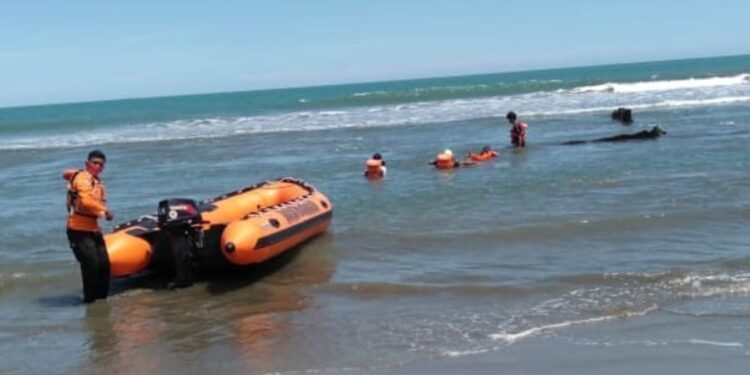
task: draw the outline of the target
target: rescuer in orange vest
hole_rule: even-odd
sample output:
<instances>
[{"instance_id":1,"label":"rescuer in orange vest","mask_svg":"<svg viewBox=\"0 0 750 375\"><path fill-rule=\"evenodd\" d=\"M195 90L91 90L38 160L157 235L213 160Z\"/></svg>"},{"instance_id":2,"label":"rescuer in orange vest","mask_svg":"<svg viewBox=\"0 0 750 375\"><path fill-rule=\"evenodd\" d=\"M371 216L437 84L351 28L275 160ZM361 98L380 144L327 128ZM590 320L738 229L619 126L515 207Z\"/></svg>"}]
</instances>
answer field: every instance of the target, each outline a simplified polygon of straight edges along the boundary
<instances>
[{"instance_id":1,"label":"rescuer in orange vest","mask_svg":"<svg viewBox=\"0 0 750 375\"><path fill-rule=\"evenodd\" d=\"M99 149L89 152L84 170L69 169L64 172L63 177L68 182L67 203L68 214L67 223L67 234L71 248L80 266L83 284L83 303L89 303L107 297L110 278L110 264L103 237L97 220L102 217L110 222L115 216L107 209L105 187L98 175L103 171L106 161L106 156Z\"/></svg>"}]
</instances>

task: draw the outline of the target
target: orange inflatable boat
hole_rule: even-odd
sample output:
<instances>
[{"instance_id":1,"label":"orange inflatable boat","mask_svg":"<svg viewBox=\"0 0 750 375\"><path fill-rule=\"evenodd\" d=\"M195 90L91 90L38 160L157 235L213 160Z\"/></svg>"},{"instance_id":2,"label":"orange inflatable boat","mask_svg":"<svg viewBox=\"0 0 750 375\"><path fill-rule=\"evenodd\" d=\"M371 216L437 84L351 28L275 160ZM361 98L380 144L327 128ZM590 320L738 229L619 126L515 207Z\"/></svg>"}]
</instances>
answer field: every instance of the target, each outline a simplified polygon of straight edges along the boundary
<instances>
[{"instance_id":1,"label":"orange inflatable boat","mask_svg":"<svg viewBox=\"0 0 750 375\"><path fill-rule=\"evenodd\" d=\"M332 221L332 206L329 199L310 185L292 178L286 178L275 181L265 182L217 197L209 201L197 203L188 199L173 199L160 202L157 214L144 216L132 221L118 225L113 232L104 236L111 267L111 275L117 277L128 276L156 266L162 261L174 257L173 250L174 238L184 238L190 245L190 260L193 265L225 264L244 265L263 262L324 232Z\"/></svg>"}]
</instances>

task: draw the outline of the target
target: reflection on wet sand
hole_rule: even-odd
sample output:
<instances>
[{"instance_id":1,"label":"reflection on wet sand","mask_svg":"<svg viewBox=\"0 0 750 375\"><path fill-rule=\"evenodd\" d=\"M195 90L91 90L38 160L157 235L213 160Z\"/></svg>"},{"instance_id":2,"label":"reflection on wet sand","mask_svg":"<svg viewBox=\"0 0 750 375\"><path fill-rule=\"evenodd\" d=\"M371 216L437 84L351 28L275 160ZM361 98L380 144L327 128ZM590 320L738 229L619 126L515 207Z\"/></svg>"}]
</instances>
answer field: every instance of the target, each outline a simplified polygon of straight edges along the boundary
<instances>
[{"instance_id":1,"label":"reflection on wet sand","mask_svg":"<svg viewBox=\"0 0 750 375\"><path fill-rule=\"evenodd\" d=\"M324 254L322 249L329 240L322 239L308 245L304 251L295 251L260 267L227 272L219 277L212 275L212 280L178 292L159 290L129 290L104 303L98 303L88 307L85 321L89 336L89 362L85 368L87 373L124 373L128 374L167 373L215 373L219 368L224 373L255 373L273 370L286 360L278 353L287 352L287 346L295 337L295 313L309 308L313 303L304 290L308 287L327 282L334 273L334 262Z\"/></svg>"}]
</instances>

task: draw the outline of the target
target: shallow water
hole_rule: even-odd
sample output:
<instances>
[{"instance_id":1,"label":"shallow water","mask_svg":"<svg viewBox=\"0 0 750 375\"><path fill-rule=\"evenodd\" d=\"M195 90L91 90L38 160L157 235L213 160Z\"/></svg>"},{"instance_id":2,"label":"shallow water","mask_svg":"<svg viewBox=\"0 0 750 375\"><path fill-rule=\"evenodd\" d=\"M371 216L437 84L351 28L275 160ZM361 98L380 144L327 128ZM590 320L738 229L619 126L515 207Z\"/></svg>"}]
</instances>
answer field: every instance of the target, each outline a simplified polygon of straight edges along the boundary
<instances>
[{"instance_id":1,"label":"shallow water","mask_svg":"<svg viewBox=\"0 0 750 375\"><path fill-rule=\"evenodd\" d=\"M201 126L180 120L179 109L165 122L92 126L91 133L80 127L33 131L9 130L12 116L4 109L6 136L0 143L0 185L4 208L0 213L0 371L4 373L224 373L251 374L374 369L425 360L501 351L528 339L544 340L580 326L607 335L608 340L575 340L600 345L623 343L624 350L639 350L654 342L724 342L728 356L745 355L749 325L750 259L748 255L750 211L750 110L745 102L725 99L750 96L750 83L692 87L614 91L552 87L549 91L479 94L474 97L440 98L404 101L400 110L387 103L327 107L307 115L322 125L326 118L339 125L273 130L279 115L305 122L298 109L276 108L273 115L209 108L224 117L239 116L253 119ZM79 271L65 240L63 168L78 166L91 147L104 148L109 160L104 176L117 223L154 210L158 200L167 197L207 198L264 180L290 175L307 180L329 196L334 204L334 222L328 233L271 265L232 275L209 275L192 288L175 292L163 290L164 281L149 275L115 282L110 299L87 306L81 305ZM440 173L426 164L437 152L448 147L459 155L488 143L501 149L501 158L475 167ZM530 124L528 148L519 152L507 149L507 124L489 114L519 108L502 103L516 104L537 115L520 113ZM669 133L657 141L561 146L560 142L648 130L657 124ZM364 160L375 150L384 153L390 172L384 181L368 182L359 175ZM705 324L679 324L680 330L633 330L620 323L657 317L670 327L689 317L711 317ZM625 126L609 121L607 108L638 104L635 125ZM252 131L242 125L257 120L264 115L262 131ZM585 81L588 86L618 81L602 72L602 79ZM365 118L373 123L345 125Z\"/></svg>"}]
</instances>

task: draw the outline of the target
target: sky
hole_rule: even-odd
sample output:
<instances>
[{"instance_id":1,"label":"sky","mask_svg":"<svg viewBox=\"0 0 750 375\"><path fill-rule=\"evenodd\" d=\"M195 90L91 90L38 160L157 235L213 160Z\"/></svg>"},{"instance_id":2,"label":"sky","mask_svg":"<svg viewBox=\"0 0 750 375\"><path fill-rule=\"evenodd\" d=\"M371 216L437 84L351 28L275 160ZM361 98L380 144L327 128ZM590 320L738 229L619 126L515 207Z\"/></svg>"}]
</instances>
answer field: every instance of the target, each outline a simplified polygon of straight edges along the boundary
<instances>
[{"instance_id":1,"label":"sky","mask_svg":"<svg viewBox=\"0 0 750 375\"><path fill-rule=\"evenodd\" d=\"M600 0L383 0L373 1L335 0L155 1L22 1L0 0L0 107L67 102L234 91L484 73L750 53L750 0L631 0L615 2Z\"/></svg>"}]
</instances>

